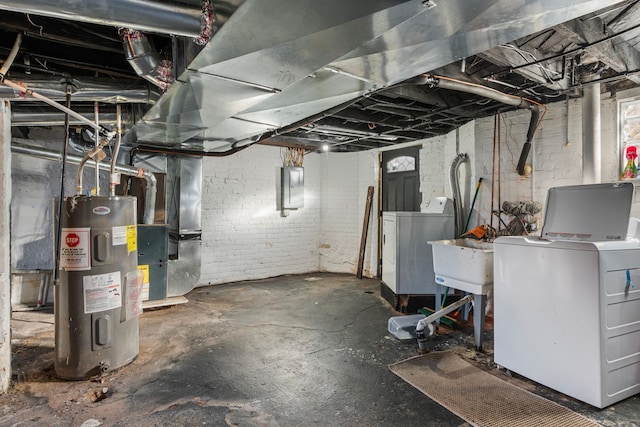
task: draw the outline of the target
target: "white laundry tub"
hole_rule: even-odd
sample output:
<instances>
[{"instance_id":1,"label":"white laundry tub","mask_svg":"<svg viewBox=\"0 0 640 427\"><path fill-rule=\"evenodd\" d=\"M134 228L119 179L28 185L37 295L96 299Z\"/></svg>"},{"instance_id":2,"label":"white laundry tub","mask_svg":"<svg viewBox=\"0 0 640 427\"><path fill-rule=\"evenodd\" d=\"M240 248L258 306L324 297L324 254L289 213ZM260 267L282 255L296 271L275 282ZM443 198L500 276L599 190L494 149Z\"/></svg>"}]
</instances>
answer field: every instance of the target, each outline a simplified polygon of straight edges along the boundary
<instances>
[{"instance_id":1,"label":"white laundry tub","mask_svg":"<svg viewBox=\"0 0 640 427\"><path fill-rule=\"evenodd\" d=\"M493 288L493 243L481 242L468 239L431 241L433 252L433 257L435 280L437 284L479 295L485 295Z\"/></svg>"}]
</instances>

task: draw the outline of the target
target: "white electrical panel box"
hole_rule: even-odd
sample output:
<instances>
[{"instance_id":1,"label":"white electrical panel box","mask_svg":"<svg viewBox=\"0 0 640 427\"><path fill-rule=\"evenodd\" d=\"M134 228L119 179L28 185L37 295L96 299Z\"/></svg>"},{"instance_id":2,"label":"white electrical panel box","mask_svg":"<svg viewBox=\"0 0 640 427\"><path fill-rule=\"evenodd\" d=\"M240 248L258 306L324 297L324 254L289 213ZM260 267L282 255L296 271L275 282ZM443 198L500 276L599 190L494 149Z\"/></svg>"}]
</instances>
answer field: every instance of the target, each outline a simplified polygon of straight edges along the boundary
<instances>
[{"instance_id":1,"label":"white electrical panel box","mask_svg":"<svg viewBox=\"0 0 640 427\"><path fill-rule=\"evenodd\" d=\"M281 169L282 209L295 209L304 207L304 168L302 167L287 166Z\"/></svg>"}]
</instances>

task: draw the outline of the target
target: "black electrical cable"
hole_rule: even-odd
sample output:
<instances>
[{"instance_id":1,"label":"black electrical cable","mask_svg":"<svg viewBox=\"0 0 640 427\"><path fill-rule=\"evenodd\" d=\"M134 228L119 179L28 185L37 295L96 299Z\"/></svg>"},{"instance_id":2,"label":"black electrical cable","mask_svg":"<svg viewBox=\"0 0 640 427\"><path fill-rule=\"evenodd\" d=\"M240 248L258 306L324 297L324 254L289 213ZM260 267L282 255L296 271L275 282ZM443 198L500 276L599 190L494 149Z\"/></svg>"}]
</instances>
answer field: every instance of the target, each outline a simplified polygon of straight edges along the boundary
<instances>
[{"instance_id":1,"label":"black electrical cable","mask_svg":"<svg viewBox=\"0 0 640 427\"><path fill-rule=\"evenodd\" d=\"M55 247L56 251L54 271L54 283L57 284L59 279L60 256L61 248L62 220L62 215L64 200L65 189L64 184L66 173L66 167L67 151L69 135L70 119L69 114L65 111L64 132L61 177L60 196L58 202L56 229ZM71 82L67 82L66 89L66 100L65 105L69 110L71 103Z\"/></svg>"}]
</instances>

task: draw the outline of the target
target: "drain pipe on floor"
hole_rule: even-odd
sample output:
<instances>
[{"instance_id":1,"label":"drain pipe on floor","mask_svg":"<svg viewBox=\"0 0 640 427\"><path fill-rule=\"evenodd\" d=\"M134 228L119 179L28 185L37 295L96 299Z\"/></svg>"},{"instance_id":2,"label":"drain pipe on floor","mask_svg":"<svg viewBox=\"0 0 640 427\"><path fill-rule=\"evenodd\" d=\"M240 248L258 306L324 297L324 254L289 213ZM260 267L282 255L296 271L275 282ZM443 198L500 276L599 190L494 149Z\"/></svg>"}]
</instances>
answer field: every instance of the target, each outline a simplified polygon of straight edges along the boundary
<instances>
[{"instance_id":1,"label":"drain pipe on floor","mask_svg":"<svg viewBox=\"0 0 640 427\"><path fill-rule=\"evenodd\" d=\"M425 353L428 351L426 347L427 338L431 336L435 333L435 329L433 323L442 317L468 303L473 301L474 295L469 293L468 295L432 314L418 321L416 328L416 333L419 353Z\"/></svg>"},{"instance_id":2,"label":"drain pipe on floor","mask_svg":"<svg viewBox=\"0 0 640 427\"><path fill-rule=\"evenodd\" d=\"M474 94L506 104L531 111L531 117L526 139L521 152L516 170L519 175L526 176L530 171L525 167L531 147L532 140L539 123L541 121L540 108L542 106L546 112L546 107L538 102L525 98L504 93L489 87L473 83L436 75L424 75L410 81L413 84L424 85Z\"/></svg>"}]
</instances>

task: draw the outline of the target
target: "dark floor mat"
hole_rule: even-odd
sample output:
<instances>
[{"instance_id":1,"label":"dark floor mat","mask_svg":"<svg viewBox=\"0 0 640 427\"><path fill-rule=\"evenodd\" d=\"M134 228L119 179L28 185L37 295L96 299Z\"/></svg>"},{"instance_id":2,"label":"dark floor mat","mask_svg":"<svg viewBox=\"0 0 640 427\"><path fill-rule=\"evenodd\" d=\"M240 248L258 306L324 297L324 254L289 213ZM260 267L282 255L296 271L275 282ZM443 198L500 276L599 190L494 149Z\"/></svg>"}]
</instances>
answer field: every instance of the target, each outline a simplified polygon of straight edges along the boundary
<instances>
[{"instance_id":1,"label":"dark floor mat","mask_svg":"<svg viewBox=\"0 0 640 427\"><path fill-rule=\"evenodd\" d=\"M595 422L562 406L502 380L470 364L452 352L437 352L415 357L390 365L391 371L446 408L474 426L498 427L499 426L512 427L599 426Z\"/></svg>"}]
</instances>

